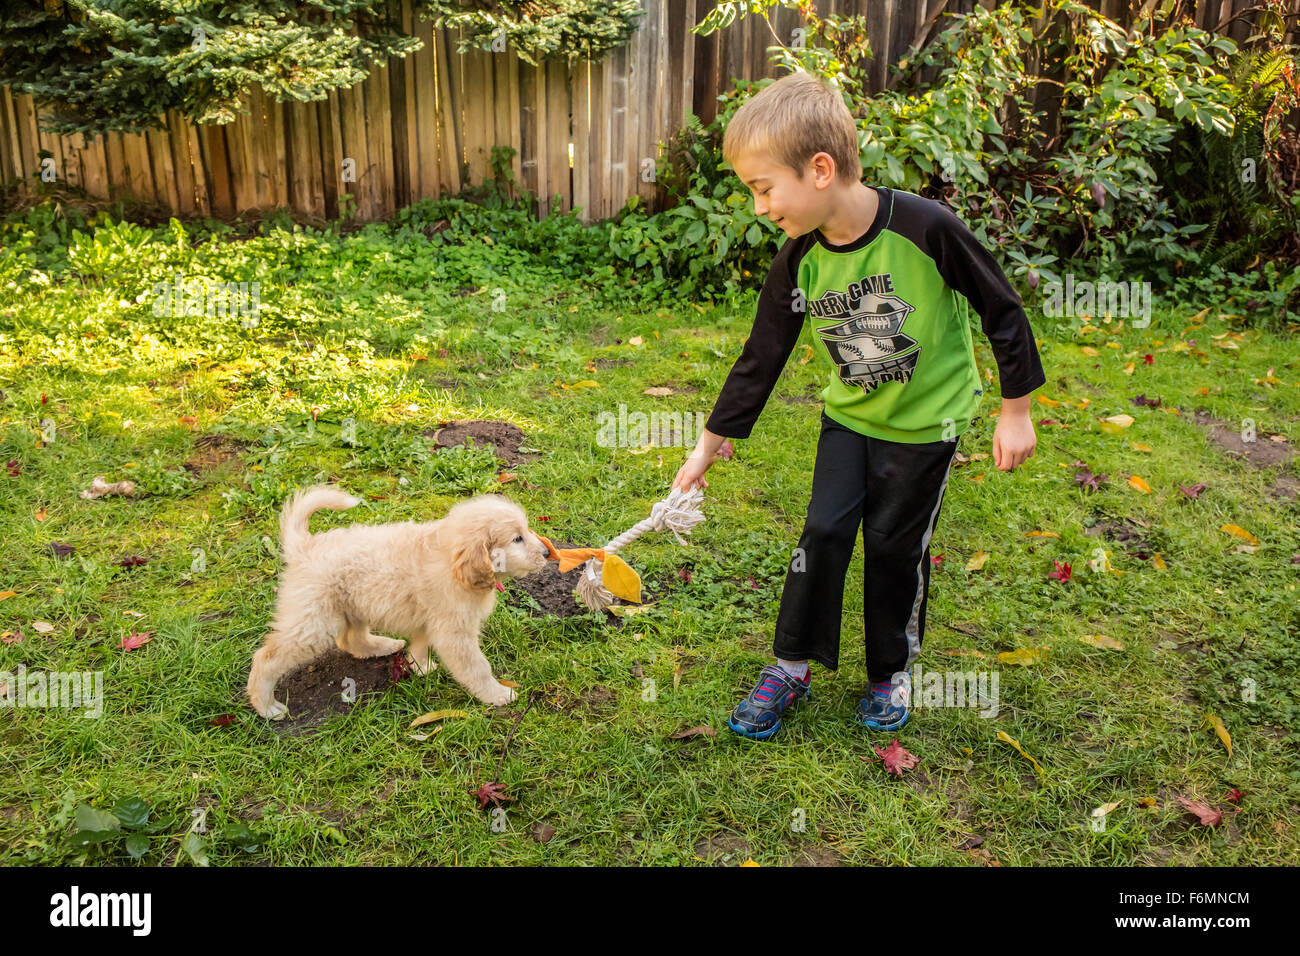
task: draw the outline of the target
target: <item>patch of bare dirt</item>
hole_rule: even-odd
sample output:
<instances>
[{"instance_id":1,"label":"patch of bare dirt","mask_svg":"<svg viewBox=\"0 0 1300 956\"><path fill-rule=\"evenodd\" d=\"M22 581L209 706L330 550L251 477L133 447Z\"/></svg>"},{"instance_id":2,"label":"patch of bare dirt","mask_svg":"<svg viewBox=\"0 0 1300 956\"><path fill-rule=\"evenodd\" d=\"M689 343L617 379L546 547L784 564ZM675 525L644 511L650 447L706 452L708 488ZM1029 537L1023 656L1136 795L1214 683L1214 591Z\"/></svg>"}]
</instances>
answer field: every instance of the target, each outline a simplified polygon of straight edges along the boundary
<instances>
[{"instance_id":1,"label":"patch of bare dirt","mask_svg":"<svg viewBox=\"0 0 1300 956\"><path fill-rule=\"evenodd\" d=\"M1285 471L1297 453L1295 447L1278 435L1276 439L1268 433L1256 430L1255 441L1244 441L1242 435L1243 430L1239 425L1215 417L1205 410L1197 408L1188 417L1206 430L1209 438L1223 451L1259 469L1278 468L1282 472L1268 490L1274 497L1300 498L1300 482Z\"/></svg>"},{"instance_id":2,"label":"patch of bare dirt","mask_svg":"<svg viewBox=\"0 0 1300 956\"><path fill-rule=\"evenodd\" d=\"M362 704L367 697L382 693L393 683L394 662L398 655L369 659L358 659L335 647L325 654L281 679L276 690L276 697L287 705L290 714L282 720L268 722L272 729L284 736L304 735L335 714L345 714ZM344 700L344 682L348 679L354 680L354 699L350 702Z\"/></svg>"},{"instance_id":3,"label":"patch of bare dirt","mask_svg":"<svg viewBox=\"0 0 1300 956\"><path fill-rule=\"evenodd\" d=\"M695 855L715 865L736 865L749 859L752 854L746 841L737 834L723 832L712 835L695 846Z\"/></svg>"},{"instance_id":4,"label":"patch of bare dirt","mask_svg":"<svg viewBox=\"0 0 1300 956\"><path fill-rule=\"evenodd\" d=\"M821 402L820 393L821 390L819 386L810 384L806 386L803 393L795 395L779 395L780 400L788 404L817 404Z\"/></svg>"},{"instance_id":5,"label":"patch of bare dirt","mask_svg":"<svg viewBox=\"0 0 1300 956\"><path fill-rule=\"evenodd\" d=\"M1130 519L1122 517L1114 518L1099 514L1099 520L1091 526L1084 529L1085 536L1101 537L1121 547L1128 553L1140 560L1145 560L1161 548L1148 537L1149 531Z\"/></svg>"},{"instance_id":6,"label":"patch of bare dirt","mask_svg":"<svg viewBox=\"0 0 1300 956\"><path fill-rule=\"evenodd\" d=\"M244 442L227 435L217 434L203 434L195 440L190 458L184 462L184 467L194 475L200 476L218 469L230 461L237 459L247 446Z\"/></svg>"},{"instance_id":7,"label":"patch of bare dirt","mask_svg":"<svg viewBox=\"0 0 1300 956\"><path fill-rule=\"evenodd\" d=\"M618 693L602 685L595 685L575 695L562 688L545 690L542 699L557 712L569 714L576 710L591 714L605 714L617 709Z\"/></svg>"},{"instance_id":8,"label":"patch of bare dirt","mask_svg":"<svg viewBox=\"0 0 1300 956\"><path fill-rule=\"evenodd\" d=\"M471 438L477 446L488 445L492 447L495 455L507 465L512 466L538 458L537 453L523 452L518 451L525 443L525 433L517 426L507 422L492 420L467 420L453 422L436 430L424 432L425 437L432 438L439 447L448 448L463 444Z\"/></svg>"},{"instance_id":9,"label":"patch of bare dirt","mask_svg":"<svg viewBox=\"0 0 1300 956\"><path fill-rule=\"evenodd\" d=\"M845 865L843 858L838 852L826 847L809 847L800 850L790 861L790 865L798 867L837 867Z\"/></svg>"},{"instance_id":10,"label":"patch of bare dirt","mask_svg":"<svg viewBox=\"0 0 1300 956\"><path fill-rule=\"evenodd\" d=\"M624 359L596 358L593 362L594 366L599 370L603 370L615 367L622 367L634 364L631 359Z\"/></svg>"}]
</instances>

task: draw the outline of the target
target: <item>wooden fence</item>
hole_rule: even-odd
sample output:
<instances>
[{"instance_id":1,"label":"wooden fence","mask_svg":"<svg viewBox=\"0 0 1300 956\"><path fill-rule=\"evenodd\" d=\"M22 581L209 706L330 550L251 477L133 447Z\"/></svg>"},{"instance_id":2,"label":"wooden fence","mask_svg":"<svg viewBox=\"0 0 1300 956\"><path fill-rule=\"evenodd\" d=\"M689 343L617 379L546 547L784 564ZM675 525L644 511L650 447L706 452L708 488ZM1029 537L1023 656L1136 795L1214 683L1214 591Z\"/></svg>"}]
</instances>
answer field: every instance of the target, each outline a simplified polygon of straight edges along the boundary
<instances>
[{"instance_id":1,"label":"wooden fence","mask_svg":"<svg viewBox=\"0 0 1300 956\"><path fill-rule=\"evenodd\" d=\"M535 69L509 51L456 53L456 31L438 31L412 16L409 0L391 0L393 16L425 45L418 52L376 67L368 79L313 103L277 103L256 88L243 102L249 112L228 125L194 126L169 110L166 131L86 137L43 133L31 97L0 88L0 184L31 183L42 174L41 150L49 152L57 180L111 201L129 197L183 218L198 215L230 220L241 214L284 208L300 219L334 219L346 193L360 221L383 219L418 199L453 193L488 176L493 145L514 147L513 173L526 190L541 197L544 216L558 194L560 209L581 208L587 221L612 216L635 194L657 209L665 198L643 170L691 111L706 122L715 116L718 95L731 88L731 79L776 75L765 49L779 38L788 45L801 21L793 10L775 9L771 29L760 17L749 17L718 33L699 38L688 31L716 5L715 0L642 0L646 13L629 44L599 62L546 63ZM970 12L978 0L817 0L819 13L863 14L874 55L870 80L873 93L890 83L888 67L943 28L943 14ZM1186 0L1198 25L1243 40L1250 32L1258 0ZM1090 0L1090 5L1123 24L1132 23L1144 0ZM1300 0L1289 0L1289 8L1300 13ZM1300 39L1291 21L1290 42Z\"/></svg>"}]
</instances>

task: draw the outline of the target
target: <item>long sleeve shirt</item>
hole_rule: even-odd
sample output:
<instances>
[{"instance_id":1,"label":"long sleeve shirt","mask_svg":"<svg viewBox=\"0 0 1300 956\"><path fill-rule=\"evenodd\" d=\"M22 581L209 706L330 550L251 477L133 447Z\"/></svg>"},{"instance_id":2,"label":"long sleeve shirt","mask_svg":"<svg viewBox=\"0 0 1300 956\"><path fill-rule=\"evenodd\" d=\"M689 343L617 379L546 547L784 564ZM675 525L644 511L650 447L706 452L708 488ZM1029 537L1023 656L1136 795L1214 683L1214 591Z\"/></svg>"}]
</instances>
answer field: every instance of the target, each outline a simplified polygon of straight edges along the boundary
<instances>
[{"instance_id":1,"label":"long sleeve shirt","mask_svg":"<svg viewBox=\"0 0 1300 956\"><path fill-rule=\"evenodd\" d=\"M859 433L895 442L921 443L954 438L968 427L983 394L976 367L969 315L974 308L997 362L1002 398L1020 398L1046 382L1031 327L1020 300L991 254L945 204L898 190L875 186L880 202L869 230L851 243L833 246L818 230L787 240L777 253L760 293L753 329L724 384L705 428L732 439L748 437L803 329L810 322L814 350L832 373L821 394L828 417Z\"/></svg>"}]
</instances>

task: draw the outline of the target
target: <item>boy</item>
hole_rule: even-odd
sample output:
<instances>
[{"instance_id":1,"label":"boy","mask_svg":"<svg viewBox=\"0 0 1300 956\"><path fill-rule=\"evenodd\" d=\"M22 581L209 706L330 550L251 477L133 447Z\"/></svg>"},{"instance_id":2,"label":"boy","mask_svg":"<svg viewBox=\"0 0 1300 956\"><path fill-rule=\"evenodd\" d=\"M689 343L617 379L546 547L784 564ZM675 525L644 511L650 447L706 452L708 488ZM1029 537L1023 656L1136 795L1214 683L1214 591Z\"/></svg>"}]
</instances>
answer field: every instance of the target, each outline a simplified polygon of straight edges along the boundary
<instances>
[{"instance_id":1,"label":"boy","mask_svg":"<svg viewBox=\"0 0 1300 956\"><path fill-rule=\"evenodd\" d=\"M1011 471L1031 455L1037 442L1029 414L1030 393L1046 380L1021 301L992 257L947 206L915 195L862 183L856 124L839 94L808 73L793 73L768 86L739 109L724 133L723 156L753 193L756 215L766 215L790 237L777 253L761 291L753 330L721 391L696 447L676 476L673 487L708 486L703 477L725 438L747 438L807 320L811 321L819 359L831 363L806 521L785 581L774 639L775 664L764 666L759 681L728 719L731 730L762 740L778 732L785 709L810 692L809 659L837 669L844 581L860 523L865 547L864 601L869 689L857 706L858 723L880 731L901 728L907 720L911 670L923 638L930 563L929 548L959 436L968 427L982 396L969 325L968 304L978 313L998 364L1002 405L992 442L994 464Z\"/></svg>"}]
</instances>

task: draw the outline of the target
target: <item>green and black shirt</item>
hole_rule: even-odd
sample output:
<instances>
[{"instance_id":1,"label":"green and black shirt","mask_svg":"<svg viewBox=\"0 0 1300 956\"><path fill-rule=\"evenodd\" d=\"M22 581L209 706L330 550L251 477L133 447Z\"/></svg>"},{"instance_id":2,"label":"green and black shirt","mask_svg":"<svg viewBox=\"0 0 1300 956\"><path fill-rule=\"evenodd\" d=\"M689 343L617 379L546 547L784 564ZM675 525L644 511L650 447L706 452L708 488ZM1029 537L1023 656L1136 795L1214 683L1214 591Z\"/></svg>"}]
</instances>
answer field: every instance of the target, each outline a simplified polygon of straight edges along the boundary
<instances>
[{"instance_id":1,"label":"green and black shirt","mask_svg":"<svg viewBox=\"0 0 1300 956\"><path fill-rule=\"evenodd\" d=\"M975 362L968 308L978 313L998 366L1001 396L1018 399L1046 382L1032 330L1020 300L993 257L945 204L902 191L874 186L880 201L875 220L864 235L846 245L833 245L817 230L787 240L777 253L760 294L753 328L717 399L705 428L724 437L748 437L806 323L810 319L815 351L834 373L821 393L828 417L861 434L896 442L921 443L955 438L968 427L983 394Z\"/></svg>"}]
</instances>

